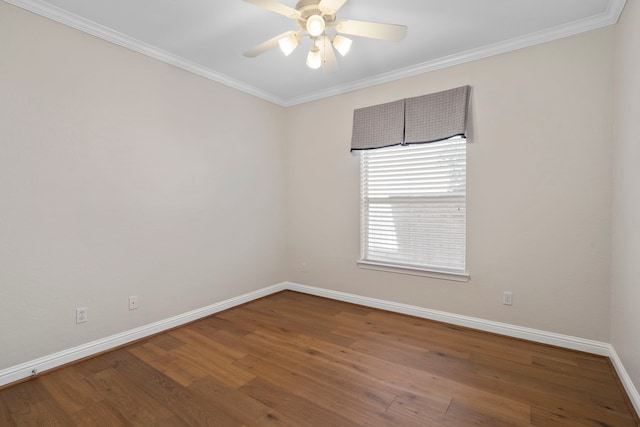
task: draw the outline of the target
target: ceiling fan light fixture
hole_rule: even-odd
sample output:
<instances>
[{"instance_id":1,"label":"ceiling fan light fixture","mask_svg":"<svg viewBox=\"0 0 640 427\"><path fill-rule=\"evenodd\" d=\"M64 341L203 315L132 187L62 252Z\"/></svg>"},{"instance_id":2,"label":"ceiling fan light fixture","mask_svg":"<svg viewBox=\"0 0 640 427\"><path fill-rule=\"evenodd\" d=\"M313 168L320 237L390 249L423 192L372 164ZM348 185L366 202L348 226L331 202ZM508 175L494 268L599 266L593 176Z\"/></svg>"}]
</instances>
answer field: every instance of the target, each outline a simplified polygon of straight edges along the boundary
<instances>
[{"instance_id":1,"label":"ceiling fan light fixture","mask_svg":"<svg viewBox=\"0 0 640 427\"><path fill-rule=\"evenodd\" d=\"M278 40L279 47L285 56L289 56L297 47L299 43L298 37L294 34L291 34Z\"/></svg>"},{"instance_id":2,"label":"ceiling fan light fixture","mask_svg":"<svg viewBox=\"0 0 640 427\"><path fill-rule=\"evenodd\" d=\"M287 31L268 40L243 53L245 57L253 58L277 46L281 49L285 56L289 56L300 44L303 37L308 37L312 45L307 55L306 64L311 69L321 68L328 73L338 67L336 49L341 56L346 56L350 51L352 40L345 36L355 36L381 40L400 41L407 36L407 27L403 25L381 23L346 19L336 20L336 14L348 0L298 0L295 9L281 2L285 0L243 0L264 9L272 11L294 20L299 29Z\"/></svg>"},{"instance_id":3,"label":"ceiling fan light fixture","mask_svg":"<svg viewBox=\"0 0 640 427\"><path fill-rule=\"evenodd\" d=\"M346 37L340 35L336 35L332 43L335 48L342 56L346 56L350 49L353 41L350 39Z\"/></svg>"},{"instance_id":4,"label":"ceiling fan light fixture","mask_svg":"<svg viewBox=\"0 0 640 427\"><path fill-rule=\"evenodd\" d=\"M322 57L320 51L317 46L314 45L310 50L307 57L306 64L309 68L314 69L319 69L322 65Z\"/></svg>"},{"instance_id":5,"label":"ceiling fan light fixture","mask_svg":"<svg viewBox=\"0 0 640 427\"><path fill-rule=\"evenodd\" d=\"M320 36L324 32L326 24L323 18L319 15L311 15L307 20L306 24L306 28L310 36L315 37Z\"/></svg>"}]
</instances>

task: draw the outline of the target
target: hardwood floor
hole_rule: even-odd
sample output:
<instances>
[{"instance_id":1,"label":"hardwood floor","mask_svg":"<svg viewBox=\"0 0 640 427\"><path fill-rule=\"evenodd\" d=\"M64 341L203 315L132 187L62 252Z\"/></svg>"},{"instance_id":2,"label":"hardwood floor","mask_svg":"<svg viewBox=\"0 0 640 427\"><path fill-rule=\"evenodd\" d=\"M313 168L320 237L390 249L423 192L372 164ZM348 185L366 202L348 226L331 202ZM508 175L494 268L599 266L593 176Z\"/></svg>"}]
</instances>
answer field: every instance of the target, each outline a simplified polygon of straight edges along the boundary
<instances>
[{"instance_id":1,"label":"hardwood floor","mask_svg":"<svg viewBox=\"0 0 640 427\"><path fill-rule=\"evenodd\" d=\"M637 419L607 358L527 342L444 324L287 291L222 312L192 324L43 375L0 391L0 426L46 425L51 426L246 426L423 426L638 426Z\"/></svg>"}]
</instances>

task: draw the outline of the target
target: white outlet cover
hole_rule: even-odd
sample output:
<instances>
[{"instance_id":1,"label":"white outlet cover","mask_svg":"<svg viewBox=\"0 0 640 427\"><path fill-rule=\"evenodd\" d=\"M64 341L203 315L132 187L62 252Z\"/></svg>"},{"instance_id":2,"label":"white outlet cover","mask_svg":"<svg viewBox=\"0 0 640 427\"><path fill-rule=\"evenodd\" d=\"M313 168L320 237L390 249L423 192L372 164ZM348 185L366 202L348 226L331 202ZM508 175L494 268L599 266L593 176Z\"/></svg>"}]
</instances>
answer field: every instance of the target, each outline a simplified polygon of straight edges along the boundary
<instances>
[{"instance_id":1,"label":"white outlet cover","mask_svg":"<svg viewBox=\"0 0 640 427\"><path fill-rule=\"evenodd\" d=\"M503 294L503 304L506 305L512 305L512 292L506 291Z\"/></svg>"},{"instance_id":2,"label":"white outlet cover","mask_svg":"<svg viewBox=\"0 0 640 427\"><path fill-rule=\"evenodd\" d=\"M88 308L86 307L81 307L76 309L76 322L77 324L82 323L84 323L88 321Z\"/></svg>"}]
</instances>

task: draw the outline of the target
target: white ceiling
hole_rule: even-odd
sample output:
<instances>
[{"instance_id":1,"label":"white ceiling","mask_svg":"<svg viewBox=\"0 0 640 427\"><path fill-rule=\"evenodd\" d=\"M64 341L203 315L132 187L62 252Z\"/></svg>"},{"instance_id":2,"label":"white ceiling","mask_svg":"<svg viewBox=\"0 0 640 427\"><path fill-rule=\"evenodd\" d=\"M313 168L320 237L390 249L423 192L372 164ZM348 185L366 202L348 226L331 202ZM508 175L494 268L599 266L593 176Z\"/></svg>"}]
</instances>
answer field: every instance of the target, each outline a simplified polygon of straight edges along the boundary
<instances>
[{"instance_id":1,"label":"white ceiling","mask_svg":"<svg viewBox=\"0 0 640 427\"><path fill-rule=\"evenodd\" d=\"M309 39L287 58L276 48L254 59L244 57L242 52L285 31L298 28L293 20L239 0L3 0L47 17L203 76L228 85L284 106L291 105L484 57L591 30L616 23L626 0L348 0L336 17L407 25L408 37L399 43L354 37L352 49L346 57L338 57L339 69L330 73L305 67ZM297 0L281 0L283 4L295 7Z\"/></svg>"}]
</instances>

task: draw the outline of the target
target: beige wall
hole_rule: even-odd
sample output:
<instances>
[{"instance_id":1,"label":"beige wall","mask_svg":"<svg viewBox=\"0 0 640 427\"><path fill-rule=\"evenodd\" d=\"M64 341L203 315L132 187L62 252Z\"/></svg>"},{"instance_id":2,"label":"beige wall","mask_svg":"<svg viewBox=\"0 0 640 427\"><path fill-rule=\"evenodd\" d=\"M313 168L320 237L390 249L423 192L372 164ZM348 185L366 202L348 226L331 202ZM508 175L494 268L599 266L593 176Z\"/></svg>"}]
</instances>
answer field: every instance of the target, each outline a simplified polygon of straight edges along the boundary
<instances>
[{"instance_id":1,"label":"beige wall","mask_svg":"<svg viewBox=\"0 0 640 427\"><path fill-rule=\"evenodd\" d=\"M285 280L284 258L284 109L0 2L0 369L169 317ZM75 325L75 309L79 306L89 307L89 323ZM139 310L127 311L127 296L138 295Z\"/></svg>"},{"instance_id":2,"label":"beige wall","mask_svg":"<svg viewBox=\"0 0 640 427\"><path fill-rule=\"evenodd\" d=\"M640 390L640 198L640 139L638 135L638 122L640 115L640 7L637 1L628 1L617 29L616 76L616 101L613 194L613 240L612 273L612 343L637 389Z\"/></svg>"},{"instance_id":3,"label":"beige wall","mask_svg":"<svg viewBox=\"0 0 640 427\"><path fill-rule=\"evenodd\" d=\"M611 180L615 28L610 28L290 108L286 110L0 2L0 346L0 369L177 314L288 279L300 283L608 342L610 338ZM359 269L359 159L349 153L352 109L467 84L473 85L474 132L468 158L468 264L472 281L463 283ZM631 232L633 218L623 210L627 203L639 207L631 186L637 170L631 166L632 137L618 138L617 203L613 213L618 237L613 248L633 247L627 258L614 258L614 266L626 271L614 280L613 340L637 382L637 333L625 326L635 323L632 257L639 252L634 240L619 237ZM618 78L638 93L632 76L639 66L630 41L618 45L630 57L617 60L626 69ZM89 323L75 326L74 317L77 306L89 306ZM630 136L633 113L621 114L619 129ZM128 295L138 295L141 308L130 313L126 307ZM502 290L514 291L514 306L501 305ZM617 106L637 109L637 100L622 96ZM627 22L618 32L638 38ZM307 262L308 273L299 272L300 262ZM622 19L638 21L637 4L632 16Z\"/></svg>"},{"instance_id":4,"label":"beige wall","mask_svg":"<svg viewBox=\"0 0 640 427\"><path fill-rule=\"evenodd\" d=\"M609 28L542 45L290 108L288 146L288 257L289 279L299 283L607 342L610 330L610 211L612 139L612 95L614 28ZM352 109L465 85L473 85L474 135L468 149L468 268L472 279L465 283L360 269L355 265L359 252L359 159L349 153ZM513 290L513 307L501 305L502 290ZM308 272L299 272L299 263L307 262Z\"/></svg>"}]
</instances>

